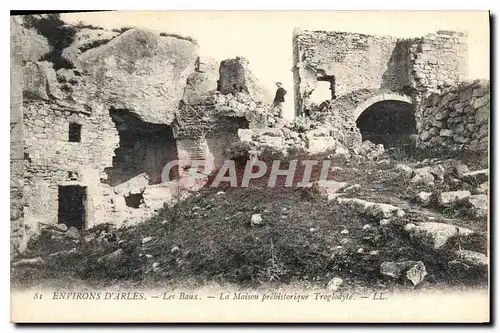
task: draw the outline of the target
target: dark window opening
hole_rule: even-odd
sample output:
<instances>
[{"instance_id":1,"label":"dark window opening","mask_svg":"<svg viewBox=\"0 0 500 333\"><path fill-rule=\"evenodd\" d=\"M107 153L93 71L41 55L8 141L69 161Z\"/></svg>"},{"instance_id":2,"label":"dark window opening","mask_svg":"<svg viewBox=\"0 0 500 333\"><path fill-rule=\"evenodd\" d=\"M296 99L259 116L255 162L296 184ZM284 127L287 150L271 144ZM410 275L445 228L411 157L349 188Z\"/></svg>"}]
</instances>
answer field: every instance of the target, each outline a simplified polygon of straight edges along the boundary
<instances>
[{"instance_id":1,"label":"dark window opening","mask_svg":"<svg viewBox=\"0 0 500 333\"><path fill-rule=\"evenodd\" d=\"M58 224L65 224L69 227L74 227L77 229L81 229L85 228L85 222L86 192L86 187L78 186L59 186L58 191Z\"/></svg>"},{"instance_id":2,"label":"dark window opening","mask_svg":"<svg viewBox=\"0 0 500 333\"><path fill-rule=\"evenodd\" d=\"M143 194L141 193L133 193L135 194L130 194L127 196L125 196L125 201L127 206L133 208L140 208L141 205L144 201Z\"/></svg>"},{"instance_id":3,"label":"dark window opening","mask_svg":"<svg viewBox=\"0 0 500 333\"><path fill-rule=\"evenodd\" d=\"M75 123L70 123L69 126L69 142L81 142L81 131L82 125Z\"/></svg>"},{"instance_id":4,"label":"dark window opening","mask_svg":"<svg viewBox=\"0 0 500 333\"><path fill-rule=\"evenodd\" d=\"M388 100L375 103L366 109L358 118L356 123L361 133L363 141L368 140L376 144L382 144L387 147L393 147L402 144L408 139L410 135L416 133L416 124L414 112L414 105L404 102L392 100Z\"/></svg>"},{"instance_id":5,"label":"dark window opening","mask_svg":"<svg viewBox=\"0 0 500 333\"><path fill-rule=\"evenodd\" d=\"M115 154L112 167L106 168L107 178L100 181L115 186L128 181L142 174L147 178L150 185L154 184L158 184L162 182L162 173L165 166L168 162L178 159L176 141L174 137L172 128L168 125L149 123L142 120L133 113L124 109L112 109L110 111L110 115L116 126L119 137L119 147L115 150ZM169 180L178 179L178 168L174 167L171 171Z\"/></svg>"}]
</instances>

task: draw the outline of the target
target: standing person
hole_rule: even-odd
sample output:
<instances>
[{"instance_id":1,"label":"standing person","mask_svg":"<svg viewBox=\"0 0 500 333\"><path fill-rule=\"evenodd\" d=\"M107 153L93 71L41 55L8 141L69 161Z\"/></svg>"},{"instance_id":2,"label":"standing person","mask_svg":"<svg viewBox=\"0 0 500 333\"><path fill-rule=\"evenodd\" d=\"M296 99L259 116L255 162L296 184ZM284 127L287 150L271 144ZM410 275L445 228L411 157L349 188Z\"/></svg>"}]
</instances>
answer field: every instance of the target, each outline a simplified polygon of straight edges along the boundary
<instances>
[{"instance_id":1,"label":"standing person","mask_svg":"<svg viewBox=\"0 0 500 333\"><path fill-rule=\"evenodd\" d=\"M283 117L283 112L282 105L285 101L284 97L287 93L287 91L282 87L282 83L280 82L276 82L276 86L279 88L276 91L275 97L273 103L272 109L275 110L273 109L279 108L279 113L280 117Z\"/></svg>"}]
</instances>

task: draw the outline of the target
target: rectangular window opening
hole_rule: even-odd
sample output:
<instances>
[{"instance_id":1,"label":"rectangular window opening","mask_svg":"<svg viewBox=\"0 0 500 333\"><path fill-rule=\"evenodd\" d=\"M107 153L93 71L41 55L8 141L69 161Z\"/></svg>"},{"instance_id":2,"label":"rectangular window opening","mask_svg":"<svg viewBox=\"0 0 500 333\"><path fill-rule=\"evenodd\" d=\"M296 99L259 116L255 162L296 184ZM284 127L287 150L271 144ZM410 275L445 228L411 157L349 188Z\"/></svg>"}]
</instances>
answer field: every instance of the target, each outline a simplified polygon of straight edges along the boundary
<instances>
[{"instance_id":1,"label":"rectangular window opening","mask_svg":"<svg viewBox=\"0 0 500 333\"><path fill-rule=\"evenodd\" d=\"M69 142L81 142L81 131L82 125L75 123L70 123L69 126Z\"/></svg>"}]
</instances>

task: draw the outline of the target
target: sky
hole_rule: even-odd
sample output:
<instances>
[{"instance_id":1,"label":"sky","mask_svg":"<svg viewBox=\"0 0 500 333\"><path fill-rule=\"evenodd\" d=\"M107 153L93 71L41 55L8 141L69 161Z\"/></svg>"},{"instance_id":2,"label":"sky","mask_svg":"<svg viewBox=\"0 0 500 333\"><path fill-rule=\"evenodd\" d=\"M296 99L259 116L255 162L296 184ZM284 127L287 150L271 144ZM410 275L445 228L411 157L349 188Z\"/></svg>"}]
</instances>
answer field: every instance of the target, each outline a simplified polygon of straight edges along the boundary
<instances>
[{"instance_id":1,"label":"sky","mask_svg":"<svg viewBox=\"0 0 500 333\"><path fill-rule=\"evenodd\" d=\"M78 23L79 21L109 29L127 26L179 34L192 37L198 41L200 56L214 57L217 61L242 56L248 59L250 68L262 85L272 92L276 89L274 82L281 81L289 92L285 108L285 114L293 114L292 40L293 28L299 28L305 30L323 30L353 32L377 35L389 35L397 37L417 37L440 30L451 30L468 32L469 79L489 79L489 15L487 11L405 11L259 11L176 11L121 11L115 12L81 13L62 14L60 18L69 23Z\"/></svg>"}]
</instances>

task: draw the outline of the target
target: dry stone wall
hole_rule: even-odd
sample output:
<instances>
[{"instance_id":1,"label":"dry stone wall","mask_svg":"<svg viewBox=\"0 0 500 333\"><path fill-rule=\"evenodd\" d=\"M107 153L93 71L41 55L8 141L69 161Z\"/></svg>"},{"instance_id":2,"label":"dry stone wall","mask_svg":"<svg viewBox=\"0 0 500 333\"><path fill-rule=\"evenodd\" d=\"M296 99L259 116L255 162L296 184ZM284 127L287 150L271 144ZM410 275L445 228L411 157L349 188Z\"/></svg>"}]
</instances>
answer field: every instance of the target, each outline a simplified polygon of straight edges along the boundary
<instances>
[{"instance_id":1,"label":"dry stone wall","mask_svg":"<svg viewBox=\"0 0 500 333\"><path fill-rule=\"evenodd\" d=\"M119 144L118 133L110 117L104 112L93 114L71 109L67 106L62 106L53 102L41 101L25 101L24 108L24 128L25 138L24 142L25 168L24 178L25 182L25 224L35 230L38 222L53 224L58 223L58 186L78 185L87 188L87 227L91 227L98 221L109 221L112 210L110 199L112 188L100 181L106 179L105 168L111 166L114 154L114 150ZM68 136L70 124L77 124L81 126L81 142L69 142Z\"/></svg>"},{"instance_id":2,"label":"dry stone wall","mask_svg":"<svg viewBox=\"0 0 500 333\"><path fill-rule=\"evenodd\" d=\"M488 153L490 102L490 82L480 80L447 88L438 93L433 93L423 100L416 112L420 121L420 127L418 144L423 148L440 147L456 150L467 150Z\"/></svg>"}]
</instances>

